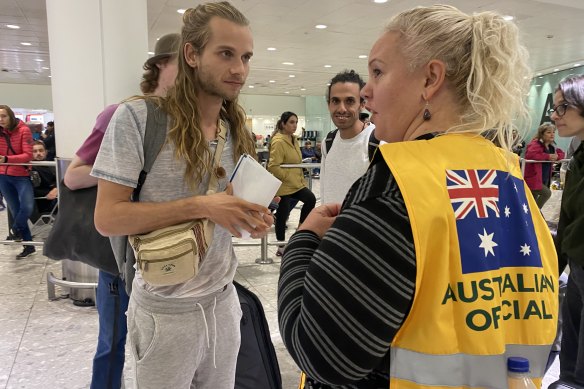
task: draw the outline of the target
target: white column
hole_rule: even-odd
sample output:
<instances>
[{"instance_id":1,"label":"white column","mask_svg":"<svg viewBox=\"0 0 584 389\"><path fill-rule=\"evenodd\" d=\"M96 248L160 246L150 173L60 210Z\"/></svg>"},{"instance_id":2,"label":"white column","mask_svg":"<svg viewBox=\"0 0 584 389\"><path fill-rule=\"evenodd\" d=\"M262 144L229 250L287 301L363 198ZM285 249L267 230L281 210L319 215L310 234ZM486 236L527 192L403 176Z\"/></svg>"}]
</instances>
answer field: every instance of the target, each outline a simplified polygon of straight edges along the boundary
<instances>
[{"instance_id":1,"label":"white column","mask_svg":"<svg viewBox=\"0 0 584 389\"><path fill-rule=\"evenodd\" d=\"M146 0L46 0L52 82L52 93L57 153L59 157L71 158L93 128L96 116L108 105L140 93L139 85L142 73L142 66L148 55L147 7Z\"/></svg>"}]
</instances>

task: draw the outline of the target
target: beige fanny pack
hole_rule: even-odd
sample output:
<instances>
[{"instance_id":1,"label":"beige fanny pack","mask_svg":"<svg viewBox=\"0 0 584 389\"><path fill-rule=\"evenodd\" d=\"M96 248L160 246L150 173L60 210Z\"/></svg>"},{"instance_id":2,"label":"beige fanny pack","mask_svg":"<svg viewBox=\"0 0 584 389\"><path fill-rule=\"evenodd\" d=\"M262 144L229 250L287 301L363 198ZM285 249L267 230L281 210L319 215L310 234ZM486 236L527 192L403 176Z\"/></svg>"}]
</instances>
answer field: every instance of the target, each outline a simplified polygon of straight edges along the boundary
<instances>
[{"instance_id":1,"label":"beige fanny pack","mask_svg":"<svg viewBox=\"0 0 584 389\"><path fill-rule=\"evenodd\" d=\"M128 239L135 255L137 267L143 279L149 284L156 286L170 286L186 282L197 275L201 261L211 244L214 230L214 223L207 219L199 219L159 229L146 234L130 235ZM219 166L226 135L226 130L222 120L220 126L221 130L219 134L214 159L214 166ZM218 172L225 171L221 168L217 168L210 174L209 185L207 194L214 193L218 190Z\"/></svg>"},{"instance_id":2,"label":"beige fanny pack","mask_svg":"<svg viewBox=\"0 0 584 389\"><path fill-rule=\"evenodd\" d=\"M192 278L197 274L199 268L200 260L205 254L212 240L213 224L206 219L201 219L156 230L147 234L129 236L130 243L134 250L137 266L144 280L153 286L167 286L183 283Z\"/></svg>"}]
</instances>

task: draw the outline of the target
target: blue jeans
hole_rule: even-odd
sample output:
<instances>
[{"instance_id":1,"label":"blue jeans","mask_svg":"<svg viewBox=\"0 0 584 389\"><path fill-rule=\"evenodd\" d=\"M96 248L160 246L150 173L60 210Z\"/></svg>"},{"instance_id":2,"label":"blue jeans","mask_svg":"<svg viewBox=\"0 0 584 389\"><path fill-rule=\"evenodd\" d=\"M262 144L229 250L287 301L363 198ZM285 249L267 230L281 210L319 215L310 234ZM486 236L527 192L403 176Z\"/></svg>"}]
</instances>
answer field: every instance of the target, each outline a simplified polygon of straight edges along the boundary
<instances>
[{"instance_id":1,"label":"blue jeans","mask_svg":"<svg viewBox=\"0 0 584 389\"><path fill-rule=\"evenodd\" d=\"M96 300L99 319L99 329L97 349L93 362L93 371L91 389L120 389L125 357L125 347L127 328L126 312L128 307L129 297L126 292L123 280L119 277L100 270L96 296Z\"/></svg>"},{"instance_id":2,"label":"blue jeans","mask_svg":"<svg viewBox=\"0 0 584 389\"><path fill-rule=\"evenodd\" d=\"M0 191L3 195L10 211L14 217L14 222L12 226L13 230L21 233L24 240L29 241L33 240L28 225L28 220L33 212L34 204L34 196L33 189L30 177L26 176L16 176L0 175Z\"/></svg>"}]
</instances>

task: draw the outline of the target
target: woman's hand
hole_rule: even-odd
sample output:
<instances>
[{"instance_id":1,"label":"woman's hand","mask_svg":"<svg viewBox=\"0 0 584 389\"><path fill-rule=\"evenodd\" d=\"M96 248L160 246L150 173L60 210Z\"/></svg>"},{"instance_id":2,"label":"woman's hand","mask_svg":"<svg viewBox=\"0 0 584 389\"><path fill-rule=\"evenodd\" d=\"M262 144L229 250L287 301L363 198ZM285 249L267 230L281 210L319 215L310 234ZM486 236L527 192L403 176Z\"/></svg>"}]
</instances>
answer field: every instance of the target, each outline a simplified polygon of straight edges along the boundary
<instances>
[{"instance_id":1,"label":"woman's hand","mask_svg":"<svg viewBox=\"0 0 584 389\"><path fill-rule=\"evenodd\" d=\"M334 222L341 209L341 203L332 203L330 204L326 204L313 209L306 219L297 230L309 230L317 234L322 239L325 234Z\"/></svg>"}]
</instances>

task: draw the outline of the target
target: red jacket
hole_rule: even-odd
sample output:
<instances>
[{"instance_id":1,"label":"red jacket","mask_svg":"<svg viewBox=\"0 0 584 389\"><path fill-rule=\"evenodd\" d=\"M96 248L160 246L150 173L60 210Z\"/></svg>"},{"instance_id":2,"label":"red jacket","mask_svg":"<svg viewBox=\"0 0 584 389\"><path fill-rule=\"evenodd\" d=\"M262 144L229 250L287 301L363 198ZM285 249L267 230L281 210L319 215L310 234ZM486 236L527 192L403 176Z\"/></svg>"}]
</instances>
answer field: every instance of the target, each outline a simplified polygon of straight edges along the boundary
<instances>
[{"instance_id":1,"label":"red jacket","mask_svg":"<svg viewBox=\"0 0 584 389\"><path fill-rule=\"evenodd\" d=\"M526 163L524 174L524 179L528 186L532 190L541 190L543 185L542 170L542 163ZM546 153L544 144L537 139L533 139L527 146L525 155L525 159L531 160L550 161L550 154ZM555 147L555 152L558 156L558 160L565 158L565 153L559 148ZM553 169L550 169L550 177Z\"/></svg>"},{"instance_id":2,"label":"red jacket","mask_svg":"<svg viewBox=\"0 0 584 389\"><path fill-rule=\"evenodd\" d=\"M30 130L21 120L17 119L17 124L12 132L0 127L0 155L7 157L5 162L14 163L26 163L32 161L32 144L33 142ZM2 165L0 168L0 174L12 176L29 176L29 171L28 166L16 166ZM10 149L5 136L8 135L13 150Z\"/></svg>"}]
</instances>

